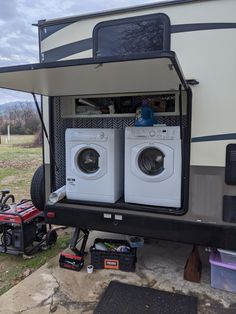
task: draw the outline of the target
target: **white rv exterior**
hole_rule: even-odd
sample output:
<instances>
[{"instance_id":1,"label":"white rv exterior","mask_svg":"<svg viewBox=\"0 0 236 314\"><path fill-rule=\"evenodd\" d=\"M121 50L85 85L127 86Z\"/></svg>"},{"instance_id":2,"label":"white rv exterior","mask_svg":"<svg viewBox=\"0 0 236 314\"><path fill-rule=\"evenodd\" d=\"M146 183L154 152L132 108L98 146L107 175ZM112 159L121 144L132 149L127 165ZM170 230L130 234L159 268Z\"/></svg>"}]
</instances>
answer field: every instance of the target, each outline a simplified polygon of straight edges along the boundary
<instances>
[{"instance_id":1,"label":"white rv exterior","mask_svg":"<svg viewBox=\"0 0 236 314\"><path fill-rule=\"evenodd\" d=\"M33 67L35 73L25 68L25 81L12 83L15 77L21 77L19 72L0 75L0 86L10 88L35 92L43 94L43 119L52 142L57 161L63 165L64 146L61 142L67 127L84 127L84 123L94 128L105 127L115 124L120 126L128 116L125 114L109 116L115 119L105 125L98 116L80 118L74 111L75 99L86 96L86 98L113 97L139 96L145 93L150 95L174 93L176 99L174 112L160 113L156 118L175 119L183 114L187 122L187 128L191 133L189 143L184 142L182 146L190 147L189 164L185 167L186 173L183 180L188 180L188 187L184 190L186 210L179 214L172 211L154 211L145 207L125 207L88 204L63 204L58 207L47 207L46 212L55 212L59 218L51 222L62 224L64 218L67 225L124 233L136 234L197 243L205 245L217 245L228 248L236 248L236 121L235 88L236 48L236 2L232 0L174 0L136 7L52 20L43 20L38 22L39 32L40 66ZM97 63L93 76L94 64L100 53L94 48L97 44L96 31L99 27L136 18L150 16L156 14L166 15L170 22L170 50L177 56L181 71L171 74L173 64L169 66L170 72L166 73L164 69L168 67L168 60L133 60L123 63L117 56L117 63L112 61L109 65ZM44 144L45 182L46 199L50 192L64 182L65 178L52 171L54 161L45 137ZM73 211L74 221L65 218L69 208ZM82 64L73 70L73 65L75 60L80 60ZM65 77L72 78L68 83L67 92L63 86L66 82ZM111 216L110 224L103 221L107 216ZM116 215L121 216L122 223L116 221ZM143 226L145 219L150 222L150 226ZM87 65L86 60L92 60L92 64ZM32 88L28 82L36 82ZM178 88L182 83L183 91ZM78 83L78 93L75 92ZM61 70L65 65L65 72Z\"/></svg>"},{"instance_id":2,"label":"white rv exterior","mask_svg":"<svg viewBox=\"0 0 236 314\"><path fill-rule=\"evenodd\" d=\"M231 27L226 25L236 23L236 4L234 0L212 0L210 1L186 1L188 3L157 6L153 5L127 10L123 13L119 12L104 13L97 16L79 16L54 33L41 40L40 45L42 61L67 60L92 57L92 39L93 29L98 23L111 20L158 13L164 13L169 16L172 28L171 37L171 50L175 51L186 79L196 78L201 84L193 88L192 125L192 138L205 137L217 135L225 135L235 133L235 116L236 110L234 101L235 77L234 69L236 64L235 57L236 43L233 39L236 35L236 27ZM208 166L225 167L225 148L230 143L236 143L235 139L217 141L203 141L193 142L191 148L191 165L198 166ZM70 44L81 42L91 40L91 48L70 55ZM64 22L60 20L46 21L40 29L42 33L47 31L51 24L56 25ZM57 59L57 52L63 48L66 56ZM205 24L202 31L199 24Z\"/></svg>"}]
</instances>

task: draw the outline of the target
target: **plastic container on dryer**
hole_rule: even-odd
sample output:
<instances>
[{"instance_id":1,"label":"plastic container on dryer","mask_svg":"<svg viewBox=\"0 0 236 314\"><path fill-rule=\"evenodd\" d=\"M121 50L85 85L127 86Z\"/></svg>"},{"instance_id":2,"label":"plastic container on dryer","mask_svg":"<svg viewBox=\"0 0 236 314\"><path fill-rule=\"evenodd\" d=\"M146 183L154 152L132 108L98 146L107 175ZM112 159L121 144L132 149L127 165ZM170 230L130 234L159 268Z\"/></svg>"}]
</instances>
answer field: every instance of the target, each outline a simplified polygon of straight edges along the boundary
<instances>
[{"instance_id":1,"label":"plastic container on dryer","mask_svg":"<svg viewBox=\"0 0 236 314\"><path fill-rule=\"evenodd\" d=\"M154 122L155 124L154 113L152 107L149 105L147 100L143 100L141 106L137 108L135 116L135 126L153 126Z\"/></svg>"}]
</instances>

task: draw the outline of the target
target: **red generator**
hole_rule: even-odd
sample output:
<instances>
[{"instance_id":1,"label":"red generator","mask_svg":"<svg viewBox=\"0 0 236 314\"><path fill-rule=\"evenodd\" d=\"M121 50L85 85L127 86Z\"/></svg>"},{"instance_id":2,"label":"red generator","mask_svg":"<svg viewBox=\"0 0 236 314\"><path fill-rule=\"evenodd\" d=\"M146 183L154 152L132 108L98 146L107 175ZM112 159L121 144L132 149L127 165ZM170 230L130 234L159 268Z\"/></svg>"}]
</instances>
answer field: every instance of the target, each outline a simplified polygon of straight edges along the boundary
<instances>
[{"instance_id":1,"label":"red generator","mask_svg":"<svg viewBox=\"0 0 236 314\"><path fill-rule=\"evenodd\" d=\"M19 254L24 254L29 255L33 254L41 248L43 244L50 245L56 242L57 235L55 230L51 230L47 231L47 227L44 218L43 212L39 210L33 205L31 200L22 200L21 203L8 205L7 203L2 203L0 211L0 252L18 255ZM10 196L14 202L14 196L8 194L8 200Z\"/></svg>"}]
</instances>

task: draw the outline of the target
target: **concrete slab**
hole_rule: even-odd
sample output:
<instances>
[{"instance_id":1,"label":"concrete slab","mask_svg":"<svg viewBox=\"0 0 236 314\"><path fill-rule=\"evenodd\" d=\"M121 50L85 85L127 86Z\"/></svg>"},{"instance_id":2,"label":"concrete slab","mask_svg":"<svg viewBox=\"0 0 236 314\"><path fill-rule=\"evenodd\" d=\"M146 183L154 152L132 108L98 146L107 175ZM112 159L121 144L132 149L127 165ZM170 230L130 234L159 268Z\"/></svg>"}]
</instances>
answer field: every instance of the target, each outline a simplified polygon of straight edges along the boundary
<instances>
[{"instance_id":1,"label":"concrete slab","mask_svg":"<svg viewBox=\"0 0 236 314\"><path fill-rule=\"evenodd\" d=\"M76 314L80 313L87 314L92 313L104 290L108 285L111 280L117 280L121 282L133 284L140 286L146 286L167 291L173 291L189 295L196 295L199 299L199 313L230 314L236 313L236 294L213 289L210 286L210 267L208 261L208 254L201 248L201 256L203 264L203 268L202 279L200 284L193 283L183 280L183 272L186 260L191 251L191 246L177 243L153 240L149 243L145 244L143 248L138 250L138 261L135 274L112 270L95 270L93 274L87 274L86 267L90 262L90 258L88 255L85 262L85 267L79 272L69 271L58 267L58 257L53 259L0 297L0 314L14 314L19 313L36 314L53 313L62 314L67 313ZM123 238L122 236L93 232L89 238L88 249L96 237Z\"/></svg>"}]
</instances>

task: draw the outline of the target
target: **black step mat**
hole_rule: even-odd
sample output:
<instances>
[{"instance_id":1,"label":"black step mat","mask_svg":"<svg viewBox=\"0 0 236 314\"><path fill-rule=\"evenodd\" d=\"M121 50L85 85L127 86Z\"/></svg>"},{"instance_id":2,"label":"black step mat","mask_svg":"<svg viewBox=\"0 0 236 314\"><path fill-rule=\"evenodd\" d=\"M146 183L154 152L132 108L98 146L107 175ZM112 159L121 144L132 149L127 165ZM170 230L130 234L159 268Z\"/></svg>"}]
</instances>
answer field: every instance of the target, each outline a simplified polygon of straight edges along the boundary
<instances>
[{"instance_id":1,"label":"black step mat","mask_svg":"<svg viewBox=\"0 0 236 314\"><path fill-rule=\"evenodd\" d=\"M115 281L111 281L104 293L93 314L197 314L197 298L195 297L161 291L154 289L125 284Z\"/></svg>"}]
</instances>

